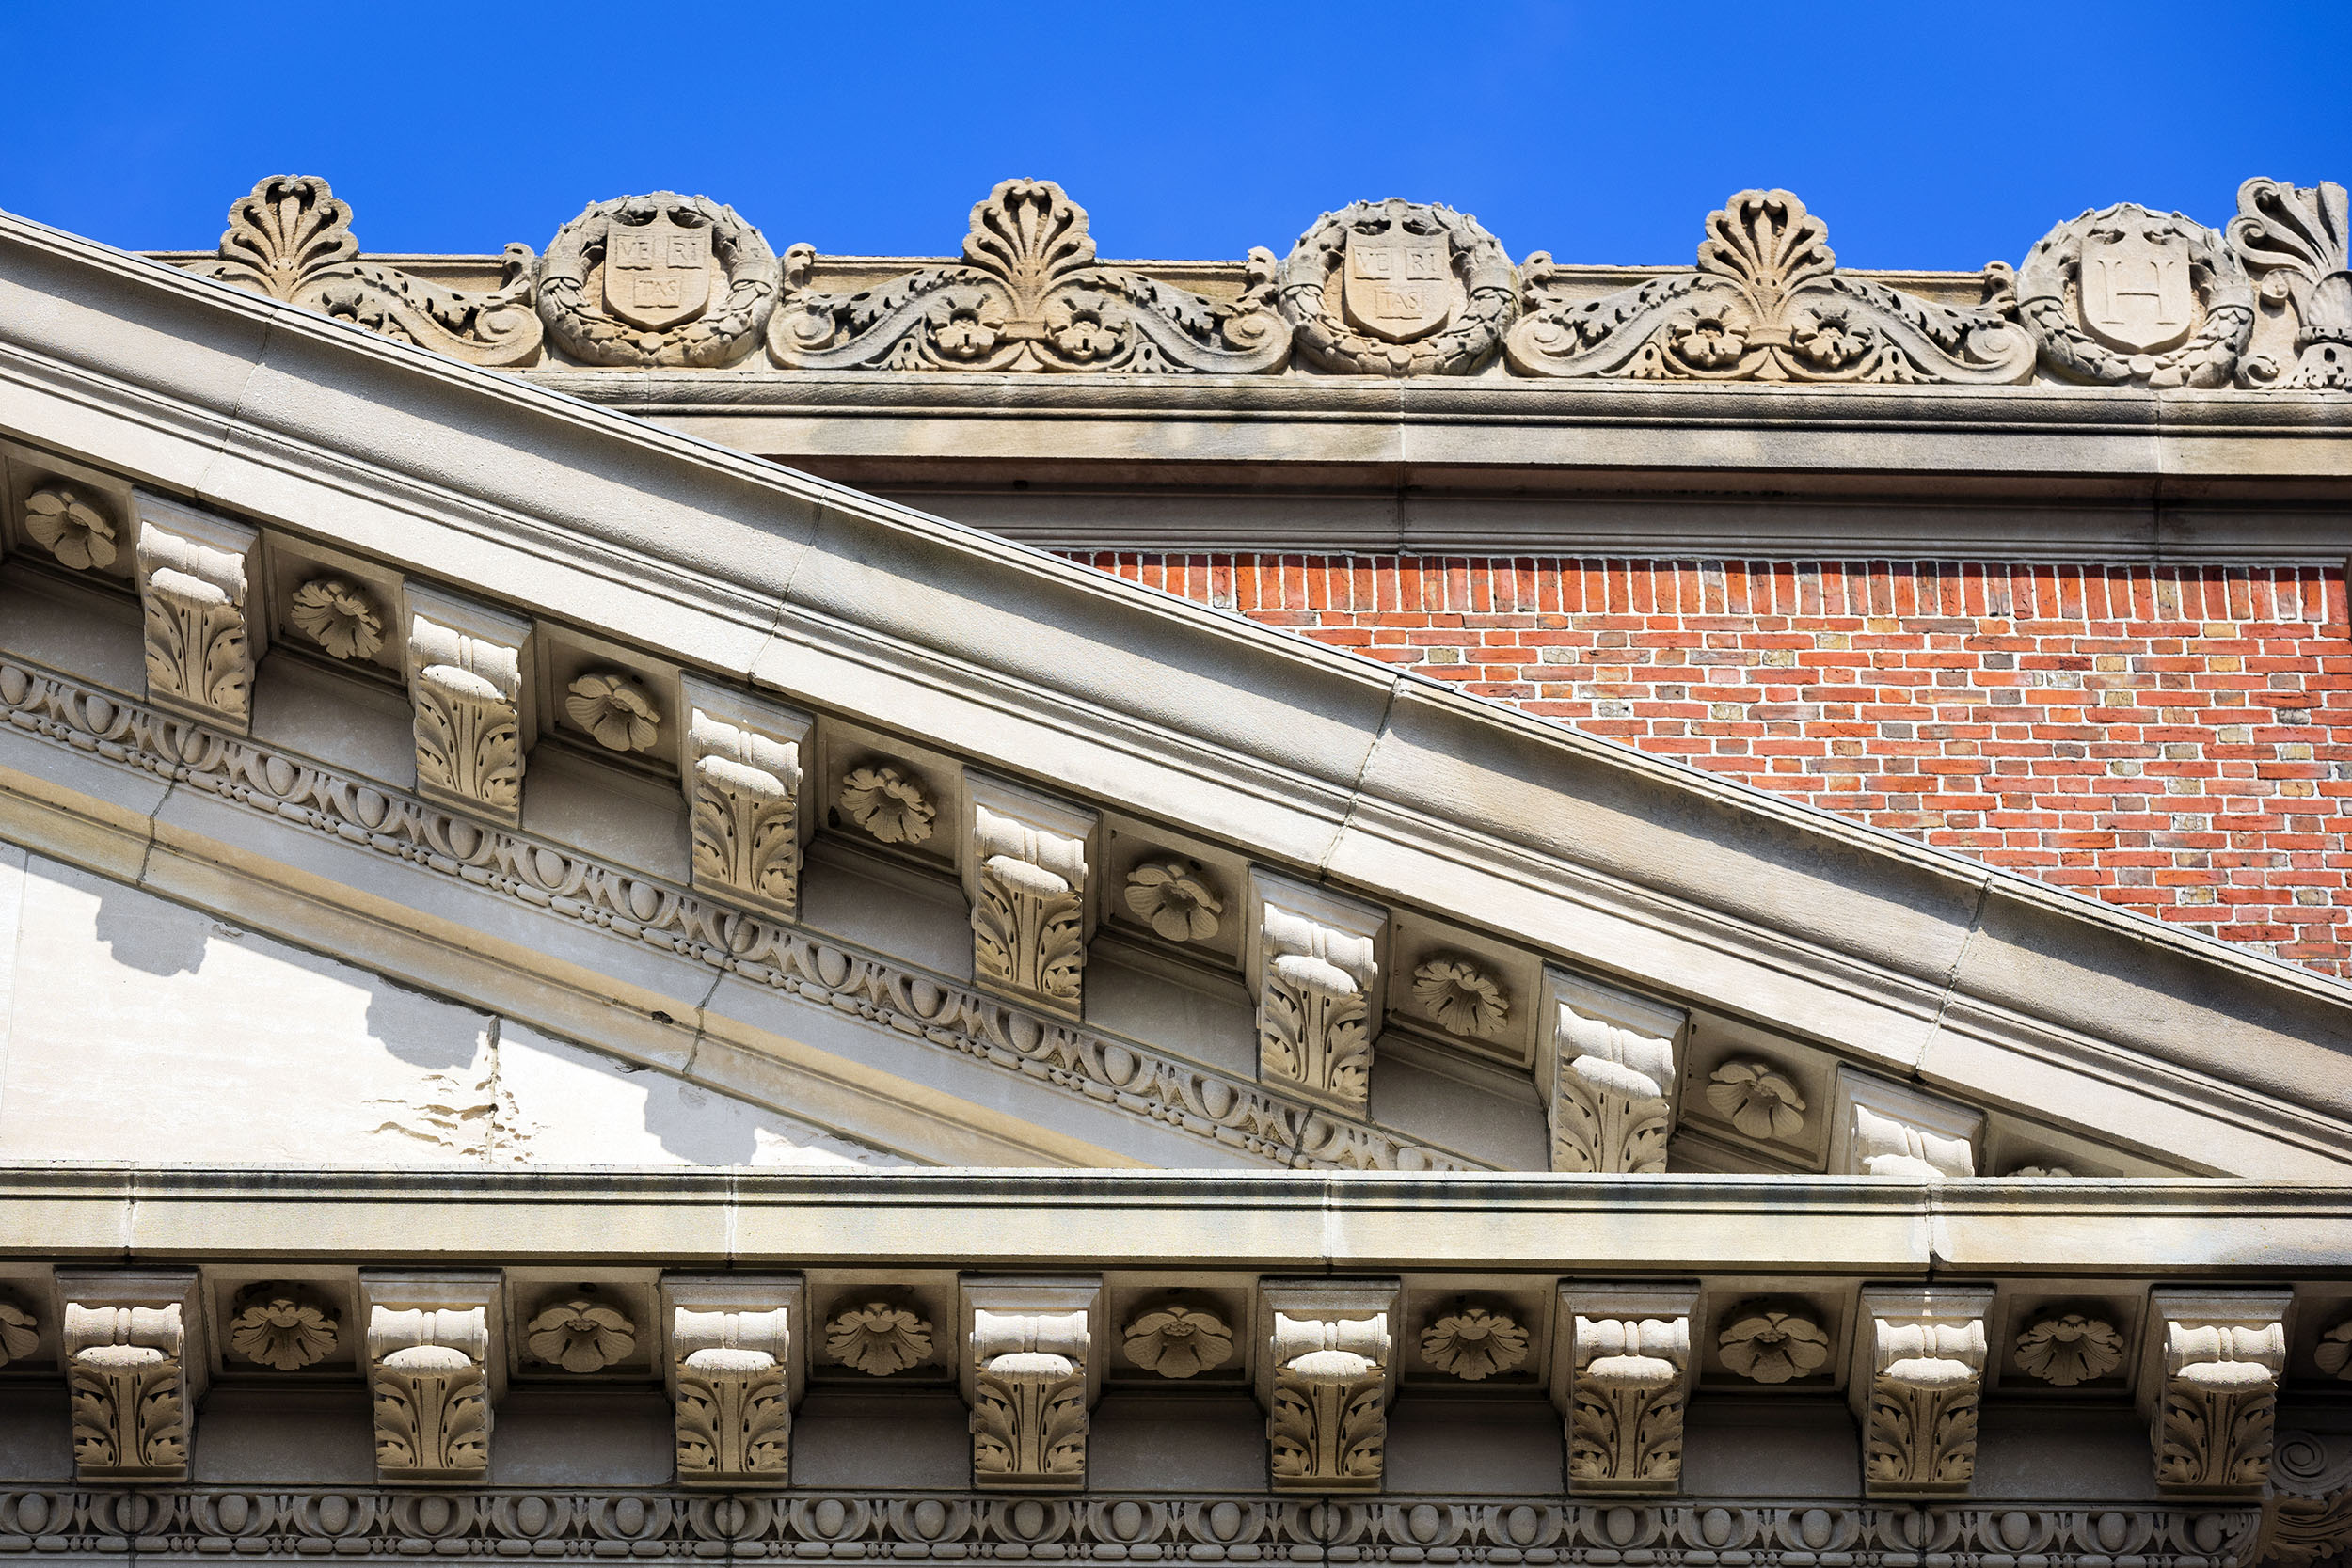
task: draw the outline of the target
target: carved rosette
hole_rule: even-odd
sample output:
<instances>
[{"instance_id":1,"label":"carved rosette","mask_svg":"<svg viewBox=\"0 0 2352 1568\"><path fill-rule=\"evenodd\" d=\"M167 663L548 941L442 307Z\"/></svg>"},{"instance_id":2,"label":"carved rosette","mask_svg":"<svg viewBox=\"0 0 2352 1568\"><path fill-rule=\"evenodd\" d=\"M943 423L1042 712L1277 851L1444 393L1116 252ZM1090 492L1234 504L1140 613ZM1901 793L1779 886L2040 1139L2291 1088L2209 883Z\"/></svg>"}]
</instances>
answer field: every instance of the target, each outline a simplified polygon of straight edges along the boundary
<instances>
[{"instance_id":1,"label":"carved rosette","mask_svg":"<svg viewBox=\"0 0 2352 1568\"><path fill-rule=\"evenodd\" d=\"M1087 936L1088 844L1097 819L1095 814L975 776L971 781L972 815L964 847L964 879L970 898L976 979L983 988L1015 1001L1076 1016L1081 1010Z\"/></svg>"},{"instance_id":2,"label":"carved rosette","mask_svg":"<svg viewBox=\"0 0 2352 1568\"><path fill-rule=\"evenodd\" d=\"M689 710L688 754L683 778L690 812L694 887L721 897L746 902L791 918L795 913L802 863L802 749L812 726L807 719L690 677L686 687Z\"/></svg>"},{"instance_id":3,"label":"carved rosette","mask_svg":"<svg viewBox=\"0 0 2352 1568\"><path fill-rule=\"evenodd\" d=\"M1420 1347L1423 1359L1436 1369L1471 1383L1515 1370L1527 1360L1530 1338L1524 1325L1506 1313L1486 1307L1465 1304L1430 1321L1421 1335Z\"/></svg>"},{"instance_id":4,"label":"carved rosette","mask_svg":"<svg viewBox=\"0 0 2352 1568\"><path fill-rule=\"evenodd\" d=\"M421 1292L427 1305L397 1305L418 1293L372 1298L365 1346L379 1479L389 1481L481 1481L486 1475L493 1410L489 1365L489 1285L453 1284Z\"/></svg>"},{"instance_id":5,"label":"carved rosette","mask_svg":"<svg viewBox=\"0 0 2352 1568\"><path fill-rule=\"evenodd\" d=\"M1445 1032L1457 1037L1491 1040L1500 1037L1510 1016L1510 999L1501 981L1481 963L1460 955L1441 955L1418 964L1413 974L1413 997L1424 1013Z\"/></svg>"},{"instance_id":6,"label":"carved rosette","mask_svg":"<svg viewBox=\"0 0 2352 1568\"><path fill-rule=\"evenodd\" d=\"M1707 1096L1709 1105L1744 1135L1761 1141L1794 1141L1804 1133L1807 1104L1790 1078L1766 1061L1736 1060L1723 1063L1710 1074Z\"/></svg>"},{"instance_id":7,"label":"carved rosette","mask_svg":"<svg viewBox=\"0 0 2352 1568\"><path fill-rule=\"evenodd\" d=\"M1272 1486L1278 1492L1339 1493L1378 1491L1385 1470L1386 1410L1393 1345L1390 1328L1396 1295L1393 1290L1344 1290L1321 1295L1310 1287L1267 1290L1271 1323L1267 1400Z\"/></svg>"},{"instance_id":8,"label":"carved rosette","mask_svg":"<svg viewBox=\"0 0 2352 1568\"><path fill-rule=\"evenodd\" d=\"M564 701L564 713L604 749L624 753L651 752L660 742L660 711L641 683L626 672L612 669L584 673L569 684Z\"/></svg>"},{"instance_id":9,"label":"carved rosette","mask_svg":"<svg viewBox=\"0 0 2352 1568\"><path fill-rule=\"evenodd\" d=\"M265 1284L243 1291L228 1325L229 1349L251 1362L287 1372L315 1365L335 1350L341 1340L341 1320L333 1308L313 1298L304 1290Z\"/></svg>"},{"instance_id":10,"label":"carved rosette","mask_svg":"<svg viewBox=\"0 0 2352 1568\"><path fill-rule=\"evenodd\" d=\"M1257 1022L1262 1081L1357 1116L1367 1109L1375 1032L1379 1021L1375 1005L1386 911L1325 895L1320 891L1258 872L1260 908L1248 961L1258 994Z\"/></svg>"},{"instance_id":11,"label":"carved rosette","mask_svg":"<svg viewBox=\"0 0 2352 1568\"><path fill-rule=\"evenodd\" d=\"M1500 243L1471 217L1447 207L1391 199L1356 203L1323 216L1304 233L1281 266L1279 292L1280 309L1293 325L1298 352L1317 368L1336 373L1401 376L1468 373L1489 356L1518 309L1517 275Z\"/></svg>"},{"instance_id":12,"label":"carved rosette","mask_svg":"<svg viewBox=\"0 0 2352 1568\"><path fill-rule=\"evenodd\" d=\"M975 1486L1033 1490L1076 1490L1084 1487L1089 1427L1087 1358L1089 1353L1089 1311L995 1311L981 1307L974 1311L969 1351L973 1369L970 1420Z\"/></svg>"},{"instance_id":13,"label":"carved rosette","mask_svg":"<svg viewBox=\"0 0 2352 1568\"><path fill-rule=\"evenodd\" d=\"M1947 307L1838 270L1821 220L1787 190L1748 190L1709 214L1694 274L1659 277L1600 298L1577 300L1549 253L1532 254L1525 268L1524 314L1505 339L1511 368L1528 375L1722 381L2016 384L2031 377L2035 344L1999 309ZM2008 268L1988 269L1988 296L2006 291Z\"/></svg>"},{"instance_id":14,"label":"carved rosette","mask_svg":"<svg viewBox=\"0 0 2352 1568\"><path fill-rule=\"evenodd\" d=\"M537 309L548 333L563 351L584 364L628 367L726 365L752 349L774 307L781 280L780 265L761 233L729 208L701 197L664 191L593 203L557 232L540 263Z\"/></svg>"},{"instance_id":15,"label":"carved rosette","mask_svg":"<svg viewBox=\"0 0 2352 1568\"><path fill-rule=\"evenodd\" d=\"M961 264L925 268L852 293L830 293L810 287L816 252L803 244L787 251L784 300L768 323L767 342L772 359L789 368L1253 374L1279 370L1291 355L1291 329L1272 306L1275 258L1263 248L1248 253L1245 292L1232 303L1215 301L1134 271L1099 264L1086 213L1051 182L1016 180L1001 182L972 210Z\"/></svg>"},{"instance_id":16,"label":"carved rosette","mask_svg":"<svg viewBox=\"0 0 2352 1568\"><path fill-rule=\"evenodd\" d=\"M61 1353L65 1358L76 1479L86 1481L155 1481L186 1480L195 1402L190 1372L196 1364L188 1339L194 1275L59 1275L64 1303L60 1324Z\"/></svg>"},{"instance_id":17,"label":"carved rosette","mask_svg":"<svg viewBox=\"0 0 2352 1568\"><path fill-rule=\"evenodd\" d=\"M1217 934L1224 907L1216 888L1197 863L1173 856L1141 861L1129 872L1123 895L1130 911L1163 939L1177 942L1208 941Z\"/></svg>"},{"instance_id":18,"label":"carved rosette","mask_svg":"<svg viewBox=\"0 0 2352 1568\"><path fill-rule=\"evenodd\" d=\"M412 590L407 656L420 792L442 803L514 825L519 823L524 759L521 723L522 661L529 625L472 606Z\"/></svg>"},{"instance_id":19,"label":"carved rosette","mask_svg":"<svg viewBox=\"0 0 2352 1568\"><path fill-rule=\"evenodd\" d=\"M2270 1481L2278 1387L2285 1370L2284 1314L2292 1299L2288 1293L2158 1292L2152 1297L2151 1359L2161 1358L2143 1377L2142 1403L2153 1398L2157 1485L2164 1491L2188 1493L2255 1493Z\"/></svg>"},{"instance_id":20,"label":"carved rosette","mask_svg":"<svg viewBox=\"0 0 2352 1568\"><path fill-rule=\"evenodd\" d=\"M254 658L247 615L247 567L259 536L255 530L140 494L141 524L135 549L141 603L149 700L171 711L242 734L248 730Z\"/></svg>"},{"instance_id":21,"label":"carved rosette","mask_svg":"<svg viewBox=\"0 0 2352 1568\"><path fill-rule=\"evenodd\" d=\"M1663 1171L1675 1117L1676 1051L1685 1022L1682 1014L1557 974L1549 977L1553 1032L1544 1053L1549 1063L1549 1119L1553 1170L1622 1173Z\"/></svg>"},{"instance_id":22,"label":"carved rosette","mask_svg":"<svg viewBox=\"0 0 2352 1568\"><path fill-rule=\"evenodd\" d=\"M1697 1297L1695 1289L1647 1290L1562 1288L1560 1311L1570 1339L1555 1375L1555 1402L1565 1404L1568 1488L1578 1494L1670 1494L1678 1488L1692 1368L1690 1318Z\"/></svg>"},{"instance_id":23,"label":"carved rosette","mask_svg":"<svg viewBox=\"0 0 2352 1568\"><path fill-rule=\"evenodd\" d=\"M2308 188L2259 178L2247 181L2238 193L2238 214L2226 229L2230 247L2259 285L2264 301L2292 309L2296 322L2295 366L2285 372L2266 356L2250 357L2238 368L2242 382L2296 388L2352 389L2352 201L2344 186L2330 182Z\"/></svg>"},{"instance_id":24,"label":"carved rosette","mask_svg":"<svg viewBox=\"0 0 2352 1568\"><path fill-rule=\"evenodd\" d=\"M526 245L507 245L501 288L485 292L454 291L390 267L363 261L351 228L352 211L317 177L277 176L263 180L231 206L216 260L191 270L248 292L317 310L371 331L482 365L506 367L532 363L539 356L544 332L532 306L537 258Z\"/></svg>"},{"instance_id":25,"label":"carved rosette","mask_svg":"<svg viewBox=\"0 0 2352 1568\"><path fill-rule=\"evenodd\" d=\"M1867 1290L1862 1293L1862 1338L1856 1353L1867 1355L1867 1366L1857 1367L1851 1389L1864 1424L1865 1490L1873 1497L1911 1497L1964 1494L1973 1481L1978 1439L1978 1415L1987 1352L1985 1323L1994 1293L1988 1288L1942 1291Z\"/></svg>"},{"instance_id":26,"label":"carved rosette","mask_svg":"<svg viewBox=\"0 0 2352 1568\"><path fill-rule=\"evenodd\" d=\"M2168 215L2123 202L2060 224L2033 247L2018 276L2019 314L2039 341L2042 363L2055 375L2076 382L2153 388L2228 386L2254 324L2253 293L2242 263L2221 235L2177 214Z\"/></svg>"},{"instance_id":27,"label":"carved rosette","mask_svg":"<svg viewBox=\"0 0 2352 1568\"><path fill-rule=\"evenodd\" d=\"M291 597L287 619L329 656L340 660L372 658L383 645L383 617L373 597L346 578L325 575L303 583Z\"/></svg>"},{"instance_id":28,"label":"carved rosette","mask_svg":"<svg viewBox=\"0 0 2352 1568\"><path fill-rule=\"evenodd\" d=\"M675 1403L676 1474L681 1484L694 1486L784 1485L788 1478L790 1416L788 1307L777 1307L767 1311L675 1309L672 1338Z\"/></svg>"},{"instance_id":29,"label":"carved rosette","mask_svg":"<svg viewBox=\"0 0 2352 1568\"><path fill-rule=\"evenodd\" d=\"M68 485L53 484L36 490L24 500L24 518L26 532L63 566L75 570L103 570L114 564L119 555L117 528L99 501Z\"/></svg>"},{"instance_id":30,"label":"carved rosette","mask_svg":"<svg viewBox=\"0 0 2352 1568\"><path fill-rule=\"evenodd\" d=\"M829 1360L875 1377L889 1376L930 1360L933 1346L933 1324L902 1298L887 1295L840 1307L826 1324L825 1348Z\"/></svg>"},{"instance_id":31,"label":"carved rosette","mask_svg":"<svg viewBox=\"0 0 2352 1568\"><path fill-rule=\"evenodd\" d=\"M1123 1333L1123 1349L1133 1364L1171 1379L1185 1379L1224 1366L1232 1359L1234 1349L1232 1329L1216 1310L1179 1296L1159 1303L1132 1317Z\"/></svg>"},{"instance_id":32,"label":"carved rosette","mask_svg":"<svg viewBox=\"0 0 2352 1568\"><path fill-rule=\"evenodd\" d=\"M2028 1374L2056 1386L2068 1387L2106 1377L2118 1370L2123 1361L2123 1339L2114 1325L2103 1319L2073 1312L2043 1314L2020 1333L2014 1346L2019 1366Z\"/></svg>"}]
</instances>

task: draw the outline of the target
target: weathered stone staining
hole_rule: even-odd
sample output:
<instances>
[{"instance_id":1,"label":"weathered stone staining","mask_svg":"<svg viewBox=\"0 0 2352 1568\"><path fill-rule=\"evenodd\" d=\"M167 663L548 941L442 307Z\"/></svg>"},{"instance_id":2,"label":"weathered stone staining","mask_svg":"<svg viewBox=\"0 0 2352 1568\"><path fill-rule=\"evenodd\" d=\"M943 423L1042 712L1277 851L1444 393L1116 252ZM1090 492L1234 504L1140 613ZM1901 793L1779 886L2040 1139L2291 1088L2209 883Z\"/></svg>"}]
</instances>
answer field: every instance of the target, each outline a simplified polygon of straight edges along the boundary
<instances>
[{"instance_id":1,"label":"weathered stone staining","mask_svg":"<svg viewBox=\"0 0 2352 1568\"><path fill-rule=\"evenodd\" d=\"M2123 202L2060 224L2034 246L2017 276L2018 310L2040 342L2043 366L2066 381L2155 388L2229 386L2254 320L2252 291L2241 263L2221 234L2183 217Z\"/></svg>"},{"instance_id":2,"label":"weathered stone staining","mask_svg":"<svg viewBox=\"0 0 2352 1568\"><path fill-rule=\"evenodd\" d=\"M736 360L756 341L774 308L781 279L779 263L760 232L725 207L702 197L666 191L594 202L560 230L538 263L537 309L548 333L564 351L584 364L617 366L718 366Z\"/></svg>"}]
</instances>

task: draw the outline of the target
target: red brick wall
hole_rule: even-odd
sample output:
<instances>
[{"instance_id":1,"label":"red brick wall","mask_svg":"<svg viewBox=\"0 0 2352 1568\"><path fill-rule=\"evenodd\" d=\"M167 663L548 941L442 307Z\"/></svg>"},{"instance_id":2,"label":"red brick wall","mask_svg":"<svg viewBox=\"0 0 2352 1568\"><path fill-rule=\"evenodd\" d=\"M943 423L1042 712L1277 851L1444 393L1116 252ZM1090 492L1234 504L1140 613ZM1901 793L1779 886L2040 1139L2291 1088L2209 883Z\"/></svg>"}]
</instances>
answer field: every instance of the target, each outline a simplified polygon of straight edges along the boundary
<instances>
[{"instance_id":1,"label":"red brick wall","mask_svg":"<svg viewBox=\"0 0 2352 1568\"><path fill-rule=\"evenodd\" d=\"M2343 573L2321 569L2059 565L1963 562L1769 562L1478 558L1120 555L1079 556L1103 569L1496 698L1546 716L2335 974L2352 974L2346 800L2352 789L2352 670Z\"/></svg>"}]
</instances>

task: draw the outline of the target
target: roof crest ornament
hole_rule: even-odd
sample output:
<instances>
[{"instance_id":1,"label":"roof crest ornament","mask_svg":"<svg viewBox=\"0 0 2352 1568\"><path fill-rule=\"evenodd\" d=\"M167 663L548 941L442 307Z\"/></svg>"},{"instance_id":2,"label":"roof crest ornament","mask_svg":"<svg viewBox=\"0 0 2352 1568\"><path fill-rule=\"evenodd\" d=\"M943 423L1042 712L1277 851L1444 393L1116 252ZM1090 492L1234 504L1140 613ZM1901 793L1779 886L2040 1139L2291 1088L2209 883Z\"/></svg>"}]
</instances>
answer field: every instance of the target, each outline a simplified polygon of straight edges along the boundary
<instances>
[{"instance_id":1,"label":"roof crest ornament","mask_svg":"<svg viewBox=\"0 0 2352 1568\"><path fill-rule=\"evenodd\" d=\"M1295 329L1299 356L1327 372L1389 376L1470 373L1486 361L1518 308L1517 274L1501 244L1473 217L1445 206L1387 198L1327 213L1304 232L1281 266L1280 304Z\"/></svg>"},{"instance_id":2,"label":"roof crest ornament","mask_svg":"<svg viewBox=\"0 0 2352 1568\"><path fill-rule=\"evenodd\" d=\"M1565 285L1567 275L1545 251L1530 255L1525 269L1525 313L1505 340L1510 367L1523 374L1561 377L1617 376L1659 380L1900 383L2018 383L2031 377L2034 344L2008 317L2009 267L1996 261L1984 269L1986 304L1973 309L1946 306L1837 270L1824 223L1787 190L1748 190L1710 214L1693 274L1655 277L1598 298L1579 299Z\"/></svg>"},{"instance_id":3,"label":"roof crest ornament","mask_svg":"<svg viewBox=\"0 0 2352 1568\"><path fill-rule=\"evenodd\" d=\"M704 197L663 191L592 203L557 233L539 267L538 312L560 349L588 365L628 367L724 365L741 356L759 335L775 305L780 280L778 262L763 235L732 210Z\"/></svg>"},{"instance_id":4,"label":"roof crest ornament","mask_svg":"<svg viewBox=\"0 0 2352 1568\"><path fill-rule=\"evenodd\" d=\"M2328 181L2310 188L2256 177L2243 183L2238 194L2239 213L2226 230L2231 249L2257 280L2265 304L2291 306L2297 323L2296 365L2285 375L2267 355L2249 356L2239 368L2240 384L2274 384L2287 387L2352 389L2352 201L2344 186Z\"/></svg>"},{"instance_id":5,"label":"roof crest ornament","mask_svg":"<svg viewBox=\"0 0 2352 1568\"><path fill-rule=\"evenodd\" d=\"M480 365L502 368L533 362L540 353L544 331L531 306L538 258L526 245L505 246L501 287L485 293L450 289L389 266L364 261L351 230L352 211L318 176L272 176L262 181L230 207L215 261L195 267L199 274L254 293L323 312L369 330Z\"/></svg>"},{"instance_id":6,"label":"roof crest ornament","mask_svg":"<svg viewBox=\"0 0 2352 1568\"><path fill-rule=\"evenodd\" d=\"M1051 181L1004 181L972 210L961 263L923 268L854 293L831 293L811 286L817 252L803 243L786 253L784 304L769 321L767 339L771 358L787 368L1253 374L1278 370L1290 358L1290 330L1272 309L1273 254L1262 248L1250 251L1244 293L1232 303L1216 301L1131 270L1099 264L1086 212Z\"/></svg>"},{"instance_id":7,"label":"roof crest ornament","mask_svg":"<svg viewBox=\"0 0 2352 1568\"><path fill-rule=\"evenodd\" d=\"M2131 203L2119 203L2058 225L2034 246L2018 275L2019 315L2039 341L2042 362L2052 374L2068 381L2159 388L2228 387L2254 324L2253 292L2237 256L2220 234L2176 213L2169 215Z\"/></svg>"}]
</instances>

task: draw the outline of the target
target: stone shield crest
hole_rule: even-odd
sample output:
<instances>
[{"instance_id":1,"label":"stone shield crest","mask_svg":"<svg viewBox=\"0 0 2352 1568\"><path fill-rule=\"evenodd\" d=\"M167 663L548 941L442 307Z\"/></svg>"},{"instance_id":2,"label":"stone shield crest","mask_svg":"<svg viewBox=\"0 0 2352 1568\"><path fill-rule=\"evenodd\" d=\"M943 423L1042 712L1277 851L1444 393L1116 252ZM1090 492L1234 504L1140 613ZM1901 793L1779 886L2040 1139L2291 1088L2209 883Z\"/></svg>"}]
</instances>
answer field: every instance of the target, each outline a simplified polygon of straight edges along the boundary
<instances>
[{"instance_id":1,"label":"stone shield crest","mask_svg":"<svg viewBox=\"0 0 2352 1568\"><path fill-rule=\"evenodd\" d=\"M1453 279L1449 238L1440 227L1405 203L1391 201L1351 225L1345 236L1341 293L1346 320L1359 329L1391 342L1408 341L1439 328L1454 317L1457 290Z\"/></svg>"},{"instance_id":2,"label":"stone shield crest","mask_svg":"<svg viewBox=\"0 0 2352 1568\"><path fill-rule=\"evenodd\" d=\"M2085 327L2104 343L2128 354L2147 354L2173 348L2187 339L2197 322L2189 247L2182 235L2165 230L2127 225L2093 230L2082 243L2078 278L2081 318Z\"/></svg>"},{"instance_id":3,"label":"stone shield crest","mask_svg":"<svg viewBox=\"0 0 2352 1568\"><path fill-rule=\"evenodd\" d=\"M706 224L682 224L666 206L646 214L646 221L631 222L639 214L616 214L608 234L602 283L605 308L612 317L644 330L657 331L695 317L707 308L710 295L710 230Z\"/></svg>"}]
</instances>

